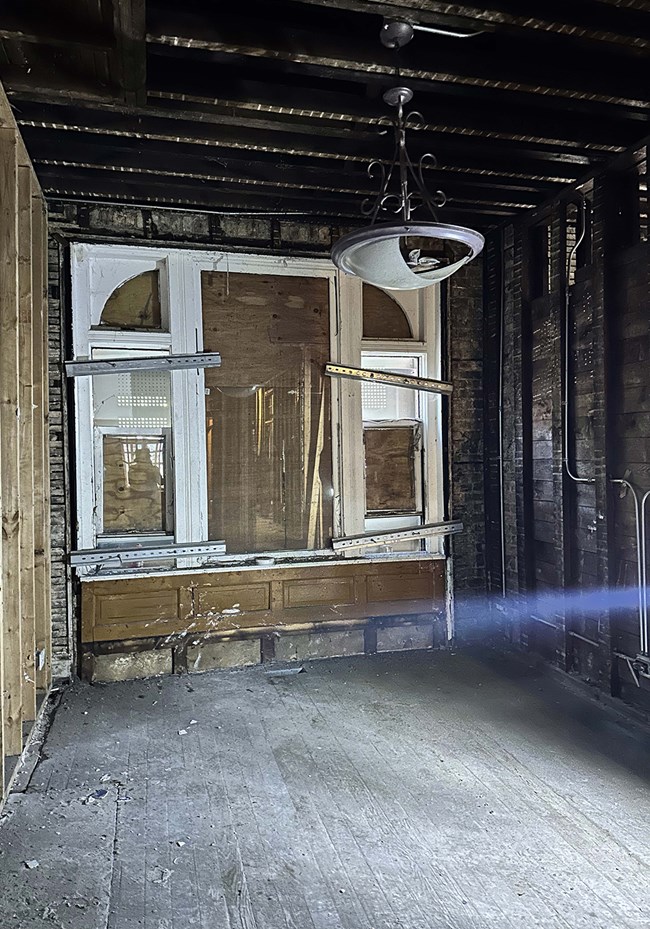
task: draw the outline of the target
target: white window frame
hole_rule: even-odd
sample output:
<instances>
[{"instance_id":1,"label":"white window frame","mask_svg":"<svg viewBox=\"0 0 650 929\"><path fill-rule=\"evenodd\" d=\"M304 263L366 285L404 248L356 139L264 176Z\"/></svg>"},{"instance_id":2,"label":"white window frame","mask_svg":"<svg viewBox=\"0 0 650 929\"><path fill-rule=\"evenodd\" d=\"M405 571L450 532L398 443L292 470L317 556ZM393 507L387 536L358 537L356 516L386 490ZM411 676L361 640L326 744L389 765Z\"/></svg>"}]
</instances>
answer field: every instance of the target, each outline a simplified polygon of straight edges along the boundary
<instances>
[{"instance_id":1,"label":"white window frame","mask_svg":"<svg viewBox=\"0 0 650 929\"><path fill-rule=\"evenodd\" d=\"M203 271L325 278L328 282L330 310L330 350L332 363L360 367L361 350L423 355L426 360L426 377L441 378L439 286L408 294L393 294L410 319L414 340L367 341L362 339L362 284L359 280L340 273L328 259L296 258L187 249L88 243L74 243L71 248L73 361L89 360L95 348L120 347L142 350L143 355L165 350L174 355L203 352L201 277ZM176 545L208 542L205 388L204 369L171 370L174 538ZM334 377L330 378L334 523L334 537L363 533L365 512L365 486L360 382ZM94 468L92 377L79 376L74 378L77 497L77 548L91 550L97 547L95 508L101 506L99 480ZM145 271L159 269L161 316L169 331L104 330L97 328L106 301L119 285ZM424 422L425 463L424 518L427 523L444 519L441 397L427 393L420 396ZM274 553L289 556L332 556L332 549L324 551ZM442 553L441 540L430 539L426 549L433 555ZM198 561L183 560L183 568L198 565ZM235 562L248 556L224 556Z\"/></svg>"},{"instance_id":2,"label":"white window frame","mask_svg":"<svg viewBox=\"0 0 650 929\"><path fill-rule=\"evenodd\" d=\"M337 363L353 367L363 367L361 360L362 352L402 355L416 355L423 359L424 369L421 376L439 381L442 375L440 285L409 292L387 291L407 315L413 335L412 339L372 340L363 338L363 283L357 278L341 276L341 314L347 324L339 328ZM343 505L341 515L341 536L362 535L365 525L365 488L361 381L348 379L340 382L338 420L341 425L341 460L346 463L339 476ZM445 515L442 416L442 396L423 391L419 397L423 428L424 461L423 518L425 523L443 522ZM425 553L442 556L444 552L444 539L430 536L425 542Z\"/></svg>"}]
</instances>

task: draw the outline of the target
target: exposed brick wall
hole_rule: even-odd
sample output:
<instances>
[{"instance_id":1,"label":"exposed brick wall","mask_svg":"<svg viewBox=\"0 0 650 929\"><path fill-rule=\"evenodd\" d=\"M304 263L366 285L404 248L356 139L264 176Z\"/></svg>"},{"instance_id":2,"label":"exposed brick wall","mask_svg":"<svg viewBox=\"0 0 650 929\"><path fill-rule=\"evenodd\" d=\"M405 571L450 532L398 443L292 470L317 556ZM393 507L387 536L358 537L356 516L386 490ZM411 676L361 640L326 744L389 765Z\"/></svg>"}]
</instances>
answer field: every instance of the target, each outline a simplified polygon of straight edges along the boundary
<instances>
[{"instance_id":1,"label":"exposed brick wall","mask_svg":"<svg viewBox=\"0 0 650 929\"><path fill-rule=\"evenodd\" d=\"M631 494L621 500L610 478L627 475L640 493L650 486L650 457L650 377L647 322L650 285L650 251L643 220L625 200L641 155L631 155L600 174L585 188L590 209L592 248L584 251L570 288L569 375L569 456L573 472L592 481L576 483L567 473L563 463L565 274L571 235L566 229L568 203L577 196L571 192L521 222L504 228L502 255L496 247L487 248L486 372L498 372L499 301L502 294L504 315L504 524L506 548L506 614L512 640L606 691L621 693L640 705L650 706L650 688L642 677L637 688L625 662L614 657L617 649L634 658L639 646L637 607L608 607L623 589L636 596L636 541ZM494 517L498 507L498 442L487 442L487 476L488 544L491 548L500 543L500 521ZM493 423L498 405L498 377L487 376L486 404ZM548 251L538 254L536 225L548 226ZM498 595L501 578L492 558L488 575L489 590ZM545 282L541 292L536 284L543 265Z\"/></svg>"},{"instance_id":2,"label":"exposed brick wall","mask_svg":"<svg viewBox=\"0 0 650 929\"><path fill-rule=\"evenodd\" d=\"M483 423L484 411L483 285L481 261L475 261L462 269L447 281L447 325L449 377L454 387L449 410L449 434L451 473L451 516L462 521L465 528L462 533L452 537L456 629L460 638L470 635L484 619L486 579L485 548L484 445Z\"/></svg>"},{"instance_id":3,"label":"exposed brick wall","mask_svg":"<svg viewBox=\"0 0 650 929\"><path fill-rule=\"evenodd\" d=\"M51 575L52 639L52 678L68 677L74 657L74 638L71 634L72 605L70 595L70 574L66 554L70 550L69 459L67 436L67 406L65 397L66 385L62 376L63 340L63 308L61 296L66 283L61 278L61 261L60 244L50 235L48 251L48 347L49 369L49 424L51 503L51 540L52 552Z\"/></svg>"}]
</instances>

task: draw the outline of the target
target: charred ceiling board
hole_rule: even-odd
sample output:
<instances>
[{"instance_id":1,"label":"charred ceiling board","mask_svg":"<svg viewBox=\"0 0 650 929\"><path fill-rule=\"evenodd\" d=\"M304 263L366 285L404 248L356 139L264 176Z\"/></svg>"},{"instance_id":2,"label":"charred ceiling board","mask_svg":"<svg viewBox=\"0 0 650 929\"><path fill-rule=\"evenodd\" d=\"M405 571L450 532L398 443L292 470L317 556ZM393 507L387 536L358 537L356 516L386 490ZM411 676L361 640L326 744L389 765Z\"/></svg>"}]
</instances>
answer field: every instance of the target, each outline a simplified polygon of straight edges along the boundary
<instances>
[{"instance_id":1,"label":"charred ceiling board","mask_svg":"<svg viewBox=\"0 0 650 929\"><path fill-rule=\"evenodd\" d=\"M494 0L488 7L413 0L335 0L327 4L305 0L247 0L246 7L218 10L198 0L83 0L53 0L44 16L41 3L9 0L0 29L0 78L6 85L41 177L59 196L88 194L128 202L136 200L248 210L306 210L310 216L360 220L359 204L372 187L364 171L369 160L390 157L390 140L380 132L387 113L381 95L394 80L395 56L378 41L384 14L399 14L415 21L482 32L463 41L418 32L401 54L401 75L415 89L424 124L411 133L410 150L416 158L430 150L438 157L439 169L429 177L451 198L443 218L484 228L524 212L640 141L647 124L647 5L608 2L574 5Z\"/></svg>"},{"instance_id":2,"label":"charred ceiling board","mask_svg":"<svg viewBox=\"0 0 650 929\"><path fill-rule=\"evenodd\" d=\"M250 89L246 100L230 95L211 97L154 89L149 92L149 106L141 107L97 101L77 101L73 107L65 100L36 89L11 92L21 119L91 127L127 124L154 124L171 132L177 121L190 125L223 126L311 136L318 135L338 137L359 143L375 143L384 126L385 111L370 101L361 108L345 97L316 101L312 92L304 92L300 99L294 93L280 104L270 102L268 91ZM615 154L637 140L638 128L636 121L630 123L601 119L597 123L567 114L564 121L544 119L539 112L532 113L528 107L510 110L506 120L503 113L489 118L485 111L466 101L451 106L441 99L430 100L428 93L418 102L428 118L413 129L426 144L433 132L438 137L447 135L524 144L532 148L582 153L602 152L606 155ZM334 105L336 109L322 109Z\"/></svg>"},{"instance_id":3,"label":"charred ceiling board","mask_svg":"<svg viewBox=\"0 0 650 929\"><path fill-rule=\"evenodd\" d=\"M148 171L168 174L175 171L179 176L230 179L232 183L319 191L323 190L350 194L358 200L377 192L366 172L359 166L352 171L343 173L338 165L316 165L304 160L283 164L261 152L255 156L243 150L230 151L226 154L202 152L196 145L183 145L167 142L121 139L112 143L113 163L110 167L136 167L143 171L143 161ZM434 171L428 172L432 183L443 185L449 198L468 197L480 202L536 204L557 187L558 182L525 181L490 172L477 175L440 166ZM106 143L99 137L90 137L53 131L38 140L40 152L38 164L96 165L99 169L106 165ZM42 130L25 126L26 139L42 135ZM63 147L66 151L65 161L60 160Z\"/></svg>"},{"instance_id":4,"label":"charred ceiling board","mask_svg":"<svg viewBox=\"0 0 650 929\"><path fill-rule=\"evenodd\" d=\"M559 40L560 57L549 55L549 39L529 33L528 41L514 40L502 27L463 42L447 41L435 36L420 34L400 52L401 75L415 79L435 80L434 74L444 75L445 83L517 93L533 93L603 102L635 99L641 91L644 69L643 56L622 53L621 48L600 43L596 46L602 69L594 67L595 48L584 41ZM226 17L215 18L191 3L149 15L149 40L150 44L175 46L178 52L203 50L215 55L236 55L276 62L279 68L291 63L366 73L395 74L395 53L377 43L379 18L344 13L339 4L310 7L310 18L301 20L296 13L300 6L292 3L263 4L247 3L245 10L233 8ZM641 53L650 46L642 31L632 34ZM561 57L563 48L571 57L564 62ZM373 4L365 4L366 13Z\"/></svg>"},{"instance_id":5,"label":"charred ceiling board","mask_svg":"<svg viewBox=\"0 0 650 929\"><path fill-rule=\"evenodd\" d=\"M489 77L479 72L468 73L407 67L400 69L401 80L406 82L418 93L435 86L436 92L445 96L465 96L470 93L486 103L507 105L519 99L543 110L562 110L568 99L577 112L607 115L618 111L633 119L636 113L641 120L648 100L633 79L623 88L614 93L598 82L572 86L552 84L544 79L510 80L505 76ZM375 89L378 94L387 81L395 82L395 67L368 61L362 64L352 56L347 59L301 53L282 52L259 45L232 45L226 42L200 45L183 45L184 39L178 36L161 36L155 41L149 36L149 52L152 61L158 56L177 62L179 67L191 68L193 62L209 62L213 65L230 64L241 72L241 79L245 79L248 73L265 74L268 81L275 81L294 75L342 83L361 84Z\"/></svg>"},{"instance_id":6,"label":"charred ceiling board","mask_svg":"<svg viewBox=\"0 0 650 929\"><path fill-rule=\"evenodd\" d=\"M503 2L480 6L425 0L395 0L388 2L381 0L333 0L328 6L334 9L354 10L365 13L372 9L382 17L399 17L431 25L444 25L475 29L483 28L491 31L506 29L510 32L526 33L531 31L619 47L635 53L649 47L644 30L647 26L648 5L641 0L637 3L628 3L624 0L604 0L600 10L592 3L578 10L567 10L567 4L555 5L555 15L539 16L539 4L517 4L513 12L511 4ZM321 0L298 0L303 3L319 5Z\"/></svg>"},{"instance_id":7,"label":"charred ceiling board","mask_svg":"<svg viewBox=\"0 0 650 929\"><path fill-rule=\"evenodd\" d=\"M126 102L142 104L146 102L146 44L145 37L146 31L145 0L114 0L113 8L119 85Z\"/></svg>"}]
</instances>

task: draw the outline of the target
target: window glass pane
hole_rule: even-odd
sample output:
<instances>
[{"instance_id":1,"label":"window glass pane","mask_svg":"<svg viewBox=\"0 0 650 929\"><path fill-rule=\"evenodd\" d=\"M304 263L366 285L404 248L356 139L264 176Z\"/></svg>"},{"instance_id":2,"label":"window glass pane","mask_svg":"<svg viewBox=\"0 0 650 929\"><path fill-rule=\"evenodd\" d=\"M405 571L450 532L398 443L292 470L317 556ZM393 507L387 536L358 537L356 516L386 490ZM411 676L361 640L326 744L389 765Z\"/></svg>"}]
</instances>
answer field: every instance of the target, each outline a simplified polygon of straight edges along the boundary
<instances>
[{"instance_id":1,"label":"window glass pane","mask_svg":"<svg viewBox=\"0 0 650 929\"><path fill-rule=\"evenodd\" d=\"M101 315L100 326L123 329L161 329L162 324L159 285L159 273L156 269L139 274L119 286L107 300Z\"/></svg>"},{"instance_id":2,"label":"window glass pane","mask_svg":"<svg viewBox=\"0 0 650 929\"><path fill-rule=\"evenodd\" d=\"M324 365L329 359L329 287L326 279L300 277L204 272L202 276L204 350L221 352L222 366L205 370L206 394L209 538L224 539L231 553L325 548L329 546L332 533L333 500L329 380L324 375Z\"/></svg>"},{"instance_id":3,"label":"window glass pane","mask_svg":"<svg viewBox=\"0 0 650 929\"><path fill-rule=\"evenodd\" d=\"M375 420L415 419L419 417L419 395L415 390L374 382L362 384L362 415L364 421ZM401 355L381 355L373 353L362 353L362 367L374 370L378 370L416 377L420 375L419 358Z\"/></svg>"},{"instance_id":4,"label":"window glass pane","mask_svg":"<svg viewBox=\"0 0 650 929\"><path fill-rule=\"evenodd\" d=\"M367 533L383 531L398 531L419 526L422 522L420 515L408 515L410 516L370 517L366 516L364 523L364 528ZM368 554L376 554L384 552L405 552L412 553L426 550L424 540L420 539L413 539L396 542L392 541L381 545L367 547L364 551Z\"/></svg>"},{"instance_id":5,"label":"window glass pane","mask_svg":"<svg viewBox=\"0 0 650 929\"><path fill-rule=\"evenodd\" d=\"M169 429L171 425L170 371L135 371L133 372L104 374L93 377L93 389L95 425L112 426L137 430L148 429Z\"/></svg>"}]
</instances>

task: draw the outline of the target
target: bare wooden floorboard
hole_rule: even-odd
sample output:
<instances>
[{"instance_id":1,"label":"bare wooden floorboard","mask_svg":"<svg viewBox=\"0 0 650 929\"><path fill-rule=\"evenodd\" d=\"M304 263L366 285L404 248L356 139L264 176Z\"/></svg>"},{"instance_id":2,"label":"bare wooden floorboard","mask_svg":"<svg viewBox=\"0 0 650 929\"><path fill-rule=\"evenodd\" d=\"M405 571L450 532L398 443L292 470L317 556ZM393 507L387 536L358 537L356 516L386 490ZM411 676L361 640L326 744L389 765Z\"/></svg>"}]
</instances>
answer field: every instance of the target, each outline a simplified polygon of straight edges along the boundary
<instances>
[{"instance_id":1,"label":"bare wooden floorboard","mask_svg":"<svg viewBox=\"0 0 650 929\"><path fill-rule=\"evenodd\" d=\"M74 929L473 929L645 929L650 905L650 746L646 734L517 659L474 654L404 653L311 663L304 674L272 679L260 668L92 687L77 684L66 693L47 740L45 754L24 793L9 798L8 817L0 826L0 925L17 923L23 929L59 924ZM78 907L80 886L92 905ZM28 859L39 860L38 869L25 868Z\"/></svg>"}]
</instances>

